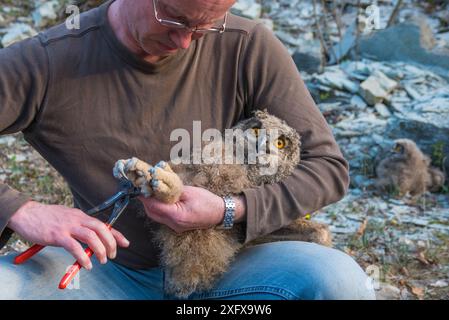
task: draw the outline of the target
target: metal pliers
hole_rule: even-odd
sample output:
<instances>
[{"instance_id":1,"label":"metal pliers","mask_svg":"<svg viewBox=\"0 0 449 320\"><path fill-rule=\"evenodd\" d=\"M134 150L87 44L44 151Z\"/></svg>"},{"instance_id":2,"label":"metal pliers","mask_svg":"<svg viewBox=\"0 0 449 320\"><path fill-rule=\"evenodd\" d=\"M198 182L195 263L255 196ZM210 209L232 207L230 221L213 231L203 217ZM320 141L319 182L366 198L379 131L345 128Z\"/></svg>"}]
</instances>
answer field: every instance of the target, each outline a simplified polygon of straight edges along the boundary
<instances>
[{"instance_id":1,"label":"metal pliers","mask_svg":"<svg viewBox=\"0 0 449 320\"><path fill-rule=\"evenodd\" d=\"M99 205L87 211L86 213L91 216L95 216L113 206L114 206L111 215L105 225L110 229L123 212L128 205L131 198L138 197L141 193L139 188L134 187L130 180L123 178L119 182L119 191L111 197ZM59 289L65 289L70 282L81 268L80 262L75 262L68 270L59 283ZM14 264L22 264L45 247L41 245L36 244L17 256L14 260ZM88 246L84 251L90 258L93 254L93 252Z\"/></svg>"}]
</instances>

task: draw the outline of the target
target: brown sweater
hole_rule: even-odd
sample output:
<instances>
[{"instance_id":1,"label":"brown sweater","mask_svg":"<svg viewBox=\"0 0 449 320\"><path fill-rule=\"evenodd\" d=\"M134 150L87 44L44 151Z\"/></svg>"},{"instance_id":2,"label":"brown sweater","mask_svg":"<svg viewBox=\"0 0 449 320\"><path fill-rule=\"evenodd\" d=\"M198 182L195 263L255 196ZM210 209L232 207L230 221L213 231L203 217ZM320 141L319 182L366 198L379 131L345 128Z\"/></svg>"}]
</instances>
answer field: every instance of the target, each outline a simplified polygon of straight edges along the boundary
<instances>
[{"instance_id":1,"label":"brown sweater","mask_svg":"<svg viewBox=\"0 0 449 320\"><path fill-rule=\"evenodd\" d=\"M185 128L192 134L193 121L201 120L202 129L215 128L222 131L242 119L250 116L253 110L267 108L269 112L285 120L302 135L302 161L292 176L280 183L244 191L247 205L246 242L289 224L294 219L317 210L342 198L348 187L348 167L325 120L314 103L288 53L279 40L263 25L235 16L230 17L227 31L221 35L210 34L191 44L189 48L155 64L149 64L133 54L121 44L115 36L107 19L107 10L109 2L82 15L80 30L67 30L64 25L54 27L34 37L0 51L0 135L22 131L26 139L66 180L73 194L76 207L86 210L103 201L116 191L117 184L112 175L112 168L116 160L135 156L152 164L169 158L171 148L178 142L170 142L170 133L177 128ZM143 209L136 199L115 225L131 242L129 249L119 249L116 261L132 268L146 268L156 266L158 251L151 241L151 233L144 225L144 218L135 212ZM4 231L10 218L30 197L0 183L0 232Z\"/></svg>"}]
</instances>

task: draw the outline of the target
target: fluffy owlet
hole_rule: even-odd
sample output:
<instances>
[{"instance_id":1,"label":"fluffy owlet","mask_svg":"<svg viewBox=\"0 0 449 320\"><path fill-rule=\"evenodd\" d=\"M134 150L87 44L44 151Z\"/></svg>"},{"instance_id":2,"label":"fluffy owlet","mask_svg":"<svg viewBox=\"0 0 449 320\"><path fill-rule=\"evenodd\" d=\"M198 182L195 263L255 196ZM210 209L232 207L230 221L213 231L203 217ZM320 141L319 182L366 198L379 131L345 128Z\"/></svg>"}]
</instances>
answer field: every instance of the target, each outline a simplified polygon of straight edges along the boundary
<instances>
[{"instance_id":1,"label":"fluffy owlet","mask_svg":"<svg viewBox=\"0 0 449 320\"><path fill-rule=\"evenodd\" d=\"M377 177L376 186L383 191L397 192L401 196L405 195L408 191L413 196L418 196L427 191L436 191L443 186L445 179L444 173L438 169L430 166L430 158L422 153L413 140L405 139L397 139L395 143L392 154L380 162L376 169Z\"/></svg>"},{"instance_id":2,"label":"fluffy owlet","mask_svg":"<svg viewBox=\"0 0 449 320\"><path fill-rule=\"evenodd\" d=\"M263 111L256 111L253 117L238 123L232 130L232 139L226 141L226 137L217 141L205 142L202 149L208 151L209 157L200 164L183 164L173 160L167 163L162 161L153 167L137 158L118 161L114 168L114 175L118 178L127 177L148 196L153 196L166 203L173 203L179 200L184 185L202 187L220 196L241 194L244 189L280 181L291 174L300 161L300 135L282 120ZM161 264L166 270L166 291L179 297L186 297L195 291L210 290L216 278L226 271L235 254L242 246L240 240L243 233L242 226L236 224L232 230L221 230L214 228L188 231L178 234L162 224L154 237L161 249ZM320 242L330 245L328 226L302 219L289 226L274 233L272 239L270 236L259 239L258 243L279 240L298 240Z\"/></svg>"}]
</instances>

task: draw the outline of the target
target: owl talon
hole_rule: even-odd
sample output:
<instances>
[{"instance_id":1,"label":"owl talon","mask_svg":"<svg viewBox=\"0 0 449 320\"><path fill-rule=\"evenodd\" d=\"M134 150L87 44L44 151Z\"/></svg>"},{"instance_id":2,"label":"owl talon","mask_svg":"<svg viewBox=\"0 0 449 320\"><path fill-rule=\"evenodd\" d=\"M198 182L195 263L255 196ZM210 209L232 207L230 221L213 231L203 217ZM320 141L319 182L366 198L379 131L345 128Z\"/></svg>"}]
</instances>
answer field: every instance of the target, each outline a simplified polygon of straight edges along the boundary
<instances>
[{"instance_id":1,"label":"owl talon","mask_svg":"<svg viewBox=\"0 0 449 320\"><path fill-rule=\"evenodd\" d=\"M113 175L115 178L121 180L119 179L125 178L126 180L130 180L129 179L124 170L125 168L125 160L118 160L115 164L113 170Z\"/></svg>"},{"instance_id":2,"label":"owl talon","mask_svg":"<svg viewBox=\"0 0 449 320\"><path fill-rule=\"evenodd\" d=\"M156 168L157 167L164 169L165 169L165 168L167 164L165 161L160 161L156 164Z\"/></svg>"}]
</instances>

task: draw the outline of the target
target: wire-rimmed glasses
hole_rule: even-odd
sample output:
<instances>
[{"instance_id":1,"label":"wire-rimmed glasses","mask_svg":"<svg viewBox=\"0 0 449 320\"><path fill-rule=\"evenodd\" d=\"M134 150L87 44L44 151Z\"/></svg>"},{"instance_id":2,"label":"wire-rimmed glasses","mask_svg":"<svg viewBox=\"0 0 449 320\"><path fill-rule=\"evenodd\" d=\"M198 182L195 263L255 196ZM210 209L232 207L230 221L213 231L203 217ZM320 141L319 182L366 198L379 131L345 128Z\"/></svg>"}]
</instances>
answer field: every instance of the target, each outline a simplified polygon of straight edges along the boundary
<instances>
[{"instance_id":1,"label":"wire-rimmed glasses","mask_svg":"<svg viewBox=\"0 0 449 320\"><path fill-rule=\"evenodd\" d=\"M227 11L223 19L223 22L213 26L206 28L195 27L191 27L186 24L182 22L169 19L164 19L159 16L160 12L158 9L159 0L153 0L154 15L156 20L162 25L166 27L187 30L188 32L205 34L206 33L222 33L225 31L226 27L228 13Z\"/></svg>"}]
</instances>

